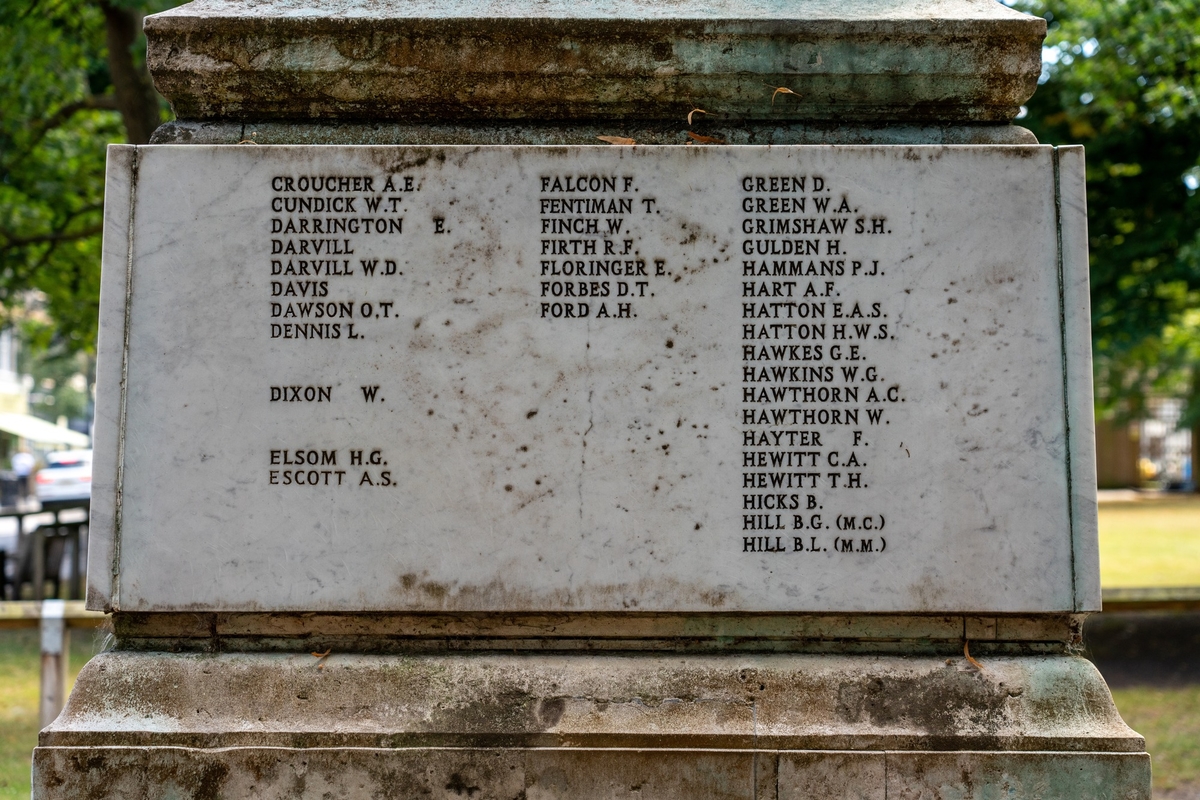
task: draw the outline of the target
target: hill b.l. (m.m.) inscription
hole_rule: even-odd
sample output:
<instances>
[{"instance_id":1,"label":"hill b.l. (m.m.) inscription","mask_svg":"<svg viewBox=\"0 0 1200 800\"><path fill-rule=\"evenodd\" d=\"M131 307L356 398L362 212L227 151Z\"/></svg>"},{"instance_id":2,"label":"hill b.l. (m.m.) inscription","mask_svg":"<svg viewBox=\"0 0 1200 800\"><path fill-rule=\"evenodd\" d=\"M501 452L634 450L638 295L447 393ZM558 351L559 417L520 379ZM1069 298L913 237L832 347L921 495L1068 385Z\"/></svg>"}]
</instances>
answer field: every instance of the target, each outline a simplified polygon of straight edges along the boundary
<instances>
[{"instance_id":1,"label":"hill b.l. (m.m.) inscription","mask_svg":"<svg viewBox=\"0 0 1200 800\"><path fill-rule=\"evenodd\" d=\"M1077 147L115 147L109 152L96 451L91 602L120 610L992 612L1080 611L1098 608L1082 153Z\"/></svg>"}]
</instances>

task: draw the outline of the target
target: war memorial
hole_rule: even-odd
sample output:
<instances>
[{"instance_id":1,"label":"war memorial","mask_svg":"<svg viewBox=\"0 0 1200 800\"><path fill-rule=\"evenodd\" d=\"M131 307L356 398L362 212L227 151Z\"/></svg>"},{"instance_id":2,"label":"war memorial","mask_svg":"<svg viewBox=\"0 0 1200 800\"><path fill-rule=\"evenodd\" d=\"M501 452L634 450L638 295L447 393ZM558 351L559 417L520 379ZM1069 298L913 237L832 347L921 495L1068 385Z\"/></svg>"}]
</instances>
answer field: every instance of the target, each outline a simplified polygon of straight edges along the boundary
<instances>
[{"instance_id":1,"label":"war memorial","mask_svg":"<svg viewBox=\"0 0 1200 800\"><path fill-rule=\"evenodd\" d=\"M989 0L533 1L200 0L146 19L151 74L177 113L148 146L112 146L107 173L89 606L112 613L114 648L92 660L34 754L34 798L590 798L1149 799L1150 763L1142 738L1124 724L1099 673L1080 653L1083 618L1099 606L1083 149L1042 145L1012 121L1036 88L1045 23Z\"/></svg>"}]
</instances>

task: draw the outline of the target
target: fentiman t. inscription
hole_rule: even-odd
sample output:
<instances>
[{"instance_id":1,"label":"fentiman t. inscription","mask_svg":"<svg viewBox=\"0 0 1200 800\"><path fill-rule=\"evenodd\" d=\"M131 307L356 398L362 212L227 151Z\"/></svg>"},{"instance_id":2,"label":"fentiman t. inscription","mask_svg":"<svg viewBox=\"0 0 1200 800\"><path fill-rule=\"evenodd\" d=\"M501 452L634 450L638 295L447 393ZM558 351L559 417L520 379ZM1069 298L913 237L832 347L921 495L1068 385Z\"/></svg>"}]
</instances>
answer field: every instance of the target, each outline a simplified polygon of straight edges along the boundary
<instances>
[{"instance_id":1,"label":"fentiman t. inscription","mask_svg":"<svg viewBox=\"0 0 1200 800\"><path fill-rule=\"evenodd\" d=\"M1056 197L1055 164L1069 175L1082 164L1049 148L563 148L154 147L114 149L109 172L135 190L108 214L132 235L106 237L100 411L115 451L97 462L98 535L119 540L122 608L767 611L1073 610L1093 601L1077 584L1073 565L1090 559L1088 520L1070 518L1070 496L1095 490L1069 476L1070 458L1090 431L1090 410L1067 408L1067 385L1091 368L1064 356L1088 331L1070 280L1083 262L1060 253L1060 226L1082 226L1080 199Z\"/></svg>"}]
</instances>

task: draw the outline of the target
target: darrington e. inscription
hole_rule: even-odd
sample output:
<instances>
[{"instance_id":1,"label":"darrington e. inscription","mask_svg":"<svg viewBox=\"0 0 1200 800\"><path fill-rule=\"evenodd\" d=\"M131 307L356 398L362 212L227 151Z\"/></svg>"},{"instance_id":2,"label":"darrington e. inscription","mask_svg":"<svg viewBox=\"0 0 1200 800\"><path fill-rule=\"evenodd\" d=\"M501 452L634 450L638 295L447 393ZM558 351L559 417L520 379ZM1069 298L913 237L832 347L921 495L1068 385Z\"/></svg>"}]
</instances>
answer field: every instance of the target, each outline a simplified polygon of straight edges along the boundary
<instances>
[{"instance_id":1,"label":"darrington e. inscription","mask_svg":"<svg viewBox=\"0 0 1200 800\"><path fill-rule=\"evenodd\" d=\"M1075 610L1095 601L1073 566L1094 558L1087 515L1071 515L1072 499L1095 491L1070 465L1089 456L1090 410L1068 408L1072 383L1086 380L1086 271L1058 245L1083 229L1081 156L1047 147L426 148L360 147L148 148L112 150L109 176L131 193L109 203L102 317L100 412L115 441L124 406L124 464L98 463L96 528L112 554L119 534L120 606L128 610L213 607L269 609L1003 611ZM180 586L170 565L212 578Z\"/></svg>"}]
</instances>

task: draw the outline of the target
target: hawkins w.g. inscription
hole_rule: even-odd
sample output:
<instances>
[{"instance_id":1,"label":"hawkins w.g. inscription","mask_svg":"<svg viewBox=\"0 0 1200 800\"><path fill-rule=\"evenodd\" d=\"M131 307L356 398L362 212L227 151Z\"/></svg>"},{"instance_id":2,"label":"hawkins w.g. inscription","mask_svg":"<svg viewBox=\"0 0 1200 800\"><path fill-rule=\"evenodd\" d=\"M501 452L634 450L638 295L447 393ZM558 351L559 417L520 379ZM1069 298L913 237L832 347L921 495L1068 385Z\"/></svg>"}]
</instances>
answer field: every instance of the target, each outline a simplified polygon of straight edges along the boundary
<instances>
[{"instance_id":1,"label":"hawkins w.g. inscription","mask_svg":"<svg viewBox=\"0 0 1200 800\"><path fill-rule=\"evenodd\" d=\"M1082 154L1045 147L193 147L113 147L108 180L91 570L92 603L134 610L1072 611L1097 607Z\"/></svg>"}]
</instances>

